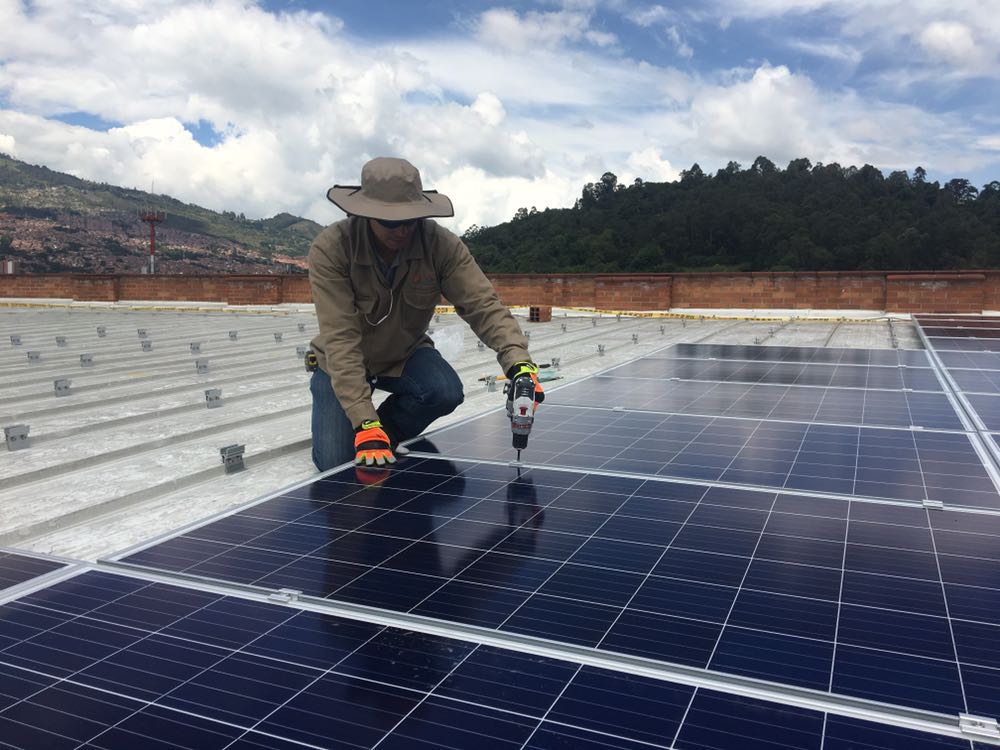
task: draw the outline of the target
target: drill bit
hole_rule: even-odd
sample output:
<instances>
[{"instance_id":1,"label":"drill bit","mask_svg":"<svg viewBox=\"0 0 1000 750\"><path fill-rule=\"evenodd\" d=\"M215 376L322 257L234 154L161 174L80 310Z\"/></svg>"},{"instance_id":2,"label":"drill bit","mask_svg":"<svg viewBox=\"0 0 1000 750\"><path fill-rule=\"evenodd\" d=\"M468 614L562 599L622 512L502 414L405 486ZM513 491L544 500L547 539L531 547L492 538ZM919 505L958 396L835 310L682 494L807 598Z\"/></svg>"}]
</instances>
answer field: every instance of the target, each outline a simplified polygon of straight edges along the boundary
<instances>
[{"instance_id":1,"label":"drill bit","mask_svg":"<svg viewBox=\"0 0 1000 750\"><path fill-rule=\"evenodd\" d=\"M517 462L520 462L521 452L520 448L516 450L517 454Z\"/></svg>"}]
</instances>

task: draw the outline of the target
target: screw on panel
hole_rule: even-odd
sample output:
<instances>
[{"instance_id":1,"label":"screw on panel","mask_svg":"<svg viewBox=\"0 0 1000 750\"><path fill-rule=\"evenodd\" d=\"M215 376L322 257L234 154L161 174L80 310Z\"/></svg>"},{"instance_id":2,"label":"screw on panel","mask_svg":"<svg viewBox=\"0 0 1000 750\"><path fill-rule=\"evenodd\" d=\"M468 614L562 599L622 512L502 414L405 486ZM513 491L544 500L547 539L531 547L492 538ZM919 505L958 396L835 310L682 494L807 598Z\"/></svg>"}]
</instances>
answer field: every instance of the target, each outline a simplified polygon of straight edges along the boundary
<instances>
[{"instance_id":1,"label":"screw on panel","mask_svg":"<svg viewBox=\"0 0 1000 750\"><path fill-rule=\"evenodd\" d=\"M89 367L93 365L93 355L90 353L84 353L80 355L80 361L81 367Z\"/></svg>"},{"instance_id":2,"label":"screw on panel","mask_svg":"<svg viewBox=\"0 0 1000 750\"><path fill-rule=\"evenodd\" d=\"M634 333L633 333L631 339L632 337L632 343L637 345L638 341L638 334Z\"/></svg>"},{"instance_id":3,"label":"screw on panel","mask_svg":"<svg viewBox=\"0 0 1000 750\"><path fill-rule=\"evenodd\" d=\"M193 354L199 354L201 351L201 342L190 342L190 352Z\"/></svg>"},{"instance_id":4,"label":"screw on panel","mask_svg":"<svg viewBox=\"0 0 1000 750\"><path fill-rule=\"evenodd\" d=\"M98 337L102 338L107 336L106 335L106 327L104 326L98 326L96 330L97 332Z\"/></svg>"},{"instance_id":5,"label":"screw on panel","mask_svg":"<svg viewBox=\"0 0 1000 750\"><path fill-rule=\"evenodd\" d=\"M221 395L221 388L215 388L204 390L207 408L217 408L222 406Z\"/></svg>"},{"instance_id":6,"label":"screw on panel","mask_svg":"<svg viewBox=\"0 0 1000 750\"><path fill-rule=\"evenodd\" d=\"M142 351L148 352L153 350L152 341L148 339L141 340L141 345Z\"/></svg>"},{"instance_id":7,"label":"screw on panel","mask_svg":"<svg viewBox=\"0 0 1000 750\"><path fill-rule=\"evenodd\" d=\"M995 718L961 713L959 715L959 728L962 733L983 737L987 737L995 739L1000 739L1000 726Z\"/></svg>"},{"instance_id":8,"label":"screw on panel","mask_svg":"<svg viewBox=\"0 0 1000 750\"><path fill-rule=\"evenodd\" d=\"M66 396L70 394L70 387L71 381L65 378L61 378L54 381L55 396Z\"/></svg>"},{"instance_id":9,"label":"screw on panel","mask_svg":"<svg viewBox=\"0 0 1000 750\"><path fill-rule=\"evenodd\" d=\"M297 328L299 332L304 332L305 330L305 324L301 322L297 324Z\"/></svg>"},{"instance_id":10,"label":"screw on panel","mask_svg":"<svg viewBox=\"0 0 1000 750\"><path fill-rule=\"evenodd\" d=\"M28 434L31 426L23 424L19 424L3 428L8 450L18 450L25 449L30 447L30 440Z\"/></svg>"},{"instance_id":11,"label":"screw on panel","mask_svg":"<svg viewBox=\"0 0 1000 750\"><path fill-rule=\"evenodd\" d=\"M209 370L209 360L206 358L200 358L195 360L196 370L198 374L207 374Z\"/></svg>"},{"instance_id":12,"label":"screw on panel","mask_svg":"<svg viewBox=\"0 0 1000 750\"><path fill-rule=\"evenodd\" d=\"M144 339L148 337L147 329L143 328L139 328L138 330L137 328L137 334L139 339Z\"/></svg>"},{"instance_id":13,"label":"screw on panel","mask_svg":"<svg viewBox=\"0 0 1000 750\"><path fill-rule=\"evenodd\" d=\"M27 351L27 358L30 363L38 363L41 359L41 353L37 351Z\"/></svg>"},{"instance_id":14,"label":"screw on panel","mask_svg":"<svg viewBox=\"0 0 1000 750\"><path fill-rule=\"evenodd\" d=\"M486 390L490 392L495 392L497 389L497 377L494 375L488 375L485 380L486 384Z\"/></svg>"},{"instance_id":15,"label":"screw on panel","mask_svg":"<svg viewBox=\"0 0 1000 750\"><path fill-rule=\"evenodd\" d=\"M21 341L21 335L10 335L11 346L20 346L22 342Z\"/></svg>"},{"instance_id":16,"label":"screw on panel","mask_svg":"<svg viewBox=\"0 0 1000 750\"><path fill-rule=\"evenodd\" d=\"M67 343L65 336L55 336L55 340L58 347L65 347Z\"/></svg>"},{"instance_id":17,"label":"screw on panel","mask_svg":"<svg viewBox=\"0 0 1000 750\"><path fill-rule=\"evenodd\" d=\"M283 334L280 332L274 332L274 334L273 334L275 342L281 342L283 338Z\"/></svg>"},{"instance_id":18,"label":"screw on panel","mask_svg":"<svg viewBox=\"0 0 1000 750\"><path fill-rule=\"evenodd\" d=\"M296 354L298 358L303 359L305 358L307 351L307 346L303 345L296 346Z\"/></svg>"},{"instance_id":19,"label":"screw on panel","mask_svg":"<svg viewBox=\"0 0 1000 750\"><path fill-rule=\"evenodd\" d=\"M245 469L243 457L245 450L245 445L239 444L233 444L220 449L221 458L226 474L234 473Z\"/></svg>"},{"instance_id":20,"label":"screw on panel","mask_svg":"<svg viewBox=\"0 0 1000 750\"><path fill-rule=\"evenodd\" d=\"M598 344L597 347L598 355L600 356L604 356L605 352L605 345L603 344Z\"/></svg>"}]
</instances>

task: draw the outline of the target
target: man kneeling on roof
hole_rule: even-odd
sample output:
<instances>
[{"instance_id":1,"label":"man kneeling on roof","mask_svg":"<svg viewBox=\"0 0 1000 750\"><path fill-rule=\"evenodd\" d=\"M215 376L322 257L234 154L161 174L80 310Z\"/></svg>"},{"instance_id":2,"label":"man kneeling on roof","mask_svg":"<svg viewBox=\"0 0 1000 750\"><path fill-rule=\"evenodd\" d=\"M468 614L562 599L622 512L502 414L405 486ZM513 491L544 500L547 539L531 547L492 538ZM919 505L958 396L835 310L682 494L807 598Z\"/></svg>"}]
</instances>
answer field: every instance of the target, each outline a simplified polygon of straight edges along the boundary
<instances>
[{"instance_id":1,"label":"man kneeling on roof","mask_svg":"<svg viewBox=\"0 0 1000 750\"><path fill-rule=\"evenodd\" d=\"M497 353L498 363L509 378L538 371L528 354L526 337L462 241L430 218L455 215L450 198L423 188L418 170L405 159L374 158L363 166L360 186L333 186L326 197L349 215L324 229L313 242L309 254L309 275L320 331L312 341L318 365L311 378L313 461L321 472L352 459L359 465L393 464L398 443L421 434L432 421L453 411L464 401L462 382L453 368L438 353L426 329L443 294L483 342ZM376 410L371 397L376 387L390 394Z\"/></svg>"}]
</instances>

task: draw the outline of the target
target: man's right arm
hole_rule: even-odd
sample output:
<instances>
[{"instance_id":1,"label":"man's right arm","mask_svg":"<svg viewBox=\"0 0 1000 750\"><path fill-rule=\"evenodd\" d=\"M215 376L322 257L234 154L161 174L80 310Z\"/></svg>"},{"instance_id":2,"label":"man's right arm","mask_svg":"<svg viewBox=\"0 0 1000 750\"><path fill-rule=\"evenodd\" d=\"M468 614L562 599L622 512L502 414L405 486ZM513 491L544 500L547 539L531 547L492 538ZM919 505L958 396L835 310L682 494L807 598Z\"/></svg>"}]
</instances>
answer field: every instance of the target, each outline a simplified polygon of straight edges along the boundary
<instances>
[{"instance_id":1,"label":"man's right arm","mask_svg":"<svg viewBox=\"0 0 1000 750\"><path fill-rule=\"evenodd\" d=\"M324 369L330 376L335 394L353 426L378 418L371 400L371 389L367 382L361 342L362 337L360 315L355 307L354 292L350 279L347 254L339 245L341 240L336 233L325 231L312 244L309 255L309 276L320 332L317 340L325 356Z\"/></svg>"}]
</instances>

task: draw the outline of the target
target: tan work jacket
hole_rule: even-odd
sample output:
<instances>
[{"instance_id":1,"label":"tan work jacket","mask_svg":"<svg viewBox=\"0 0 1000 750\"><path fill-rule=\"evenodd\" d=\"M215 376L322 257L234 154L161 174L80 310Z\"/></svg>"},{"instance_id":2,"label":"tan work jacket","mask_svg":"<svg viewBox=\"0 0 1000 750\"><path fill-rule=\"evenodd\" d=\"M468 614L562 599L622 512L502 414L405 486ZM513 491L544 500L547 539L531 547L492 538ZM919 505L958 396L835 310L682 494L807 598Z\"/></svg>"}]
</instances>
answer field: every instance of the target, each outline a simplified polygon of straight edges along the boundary
<instances>
[{"instance_id":1,"label":"tan work jacket","mask_svg":"<svg viewBox=\"0 0 1000 750\"><path fill-rule=\"evenodd\" d=\"M426 331L442 293L483 342L497 353L497 359L504 372L517 362L529 359L526 337L460 238L428 219L420 220L407 249L401 251L391 290L375 265L373 240L365 218L352 217L328 226L314 239L309 252L309 275L320 331L312 341L320 367L330 375L335 394L353 426L378 418L372 402L368 376L399 376L408 357L420 346L434 346Z\"/></svg>"}]
</instances>

